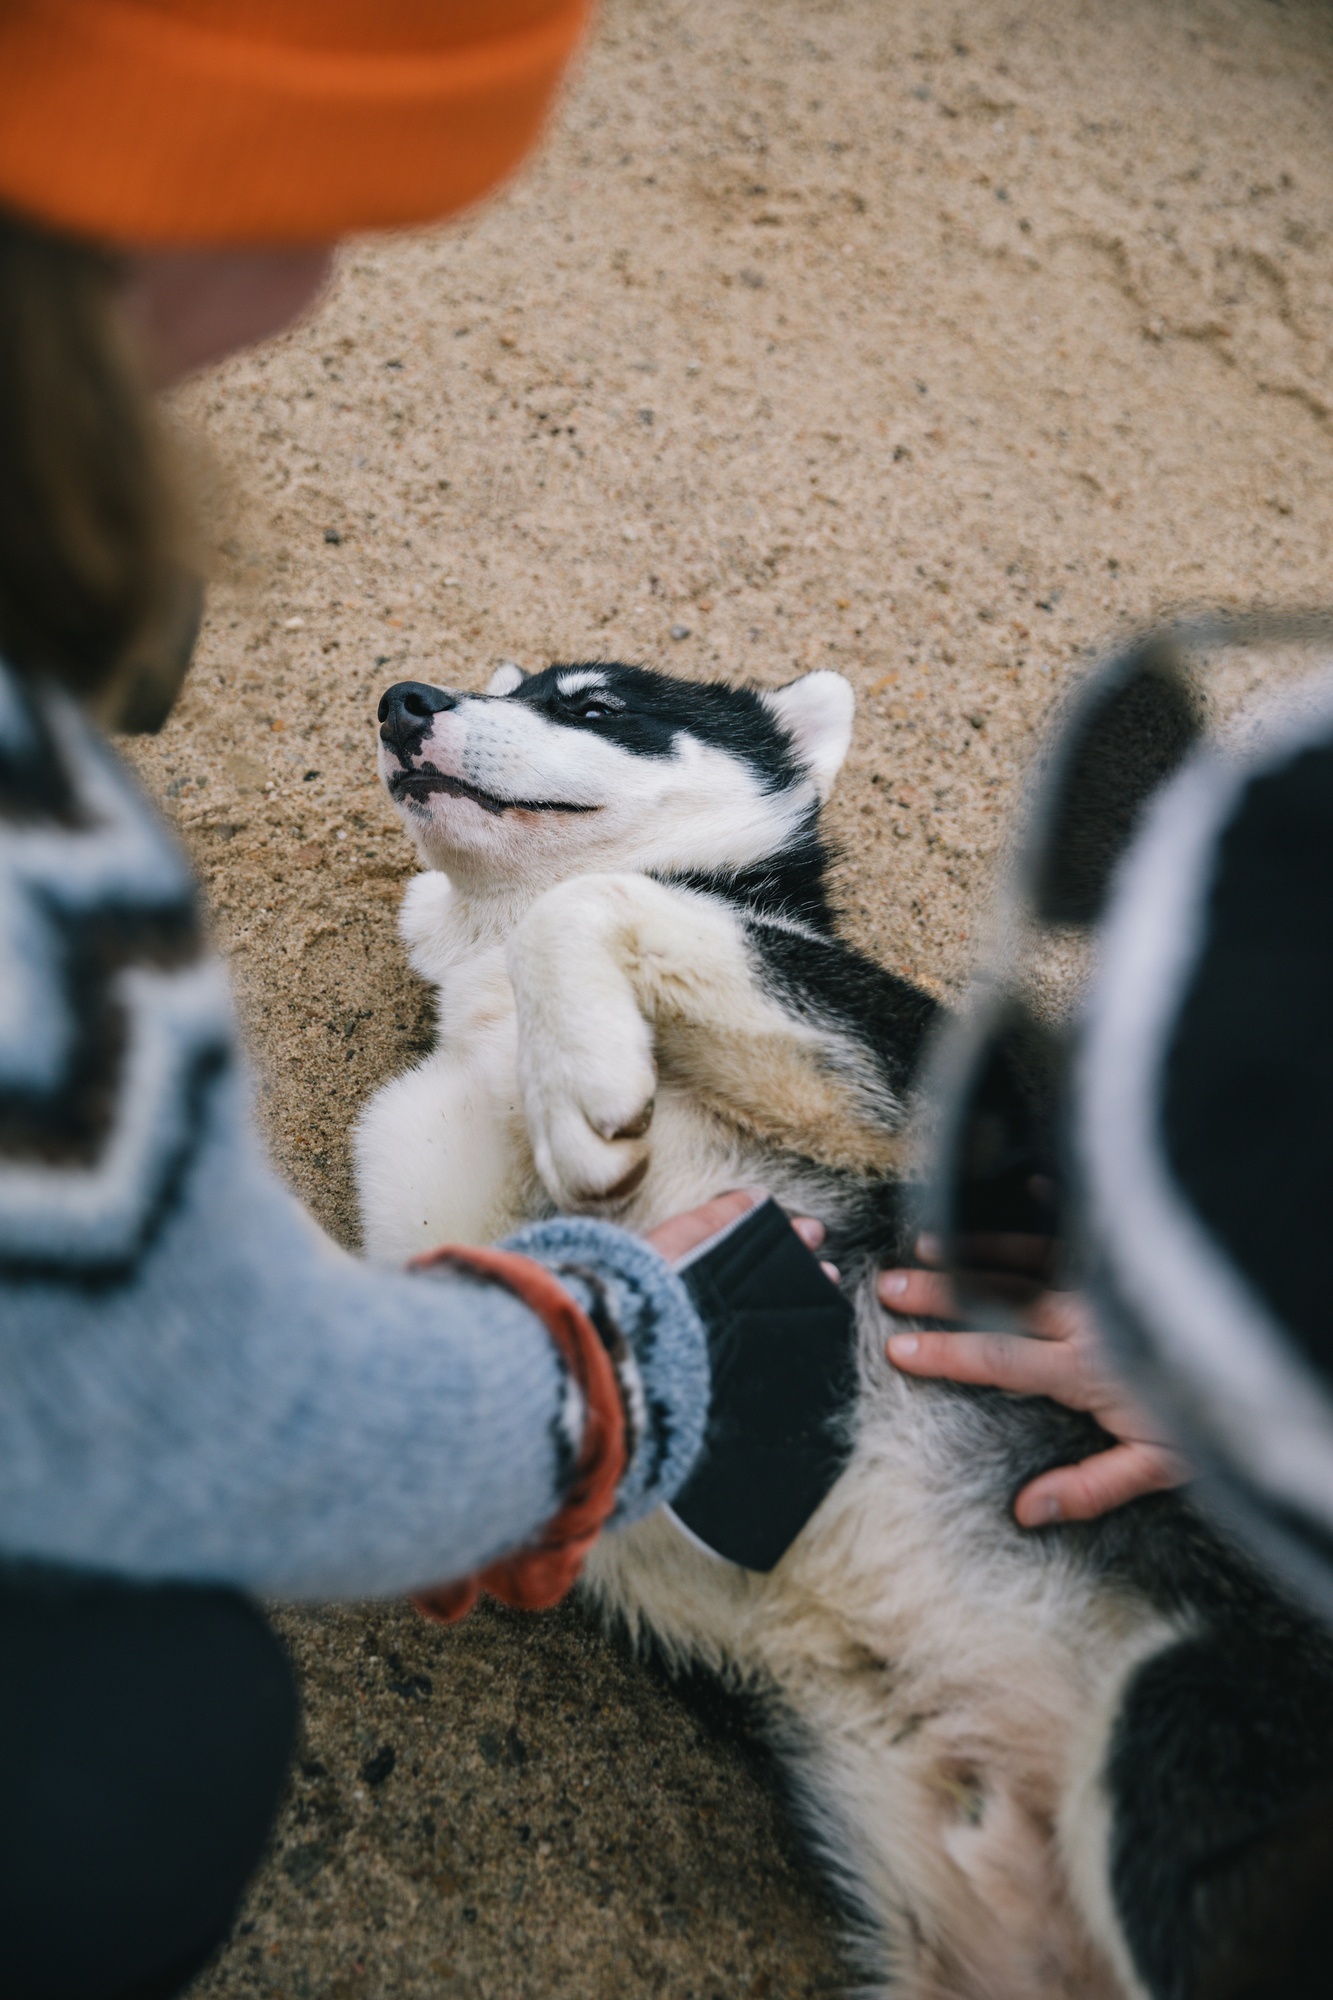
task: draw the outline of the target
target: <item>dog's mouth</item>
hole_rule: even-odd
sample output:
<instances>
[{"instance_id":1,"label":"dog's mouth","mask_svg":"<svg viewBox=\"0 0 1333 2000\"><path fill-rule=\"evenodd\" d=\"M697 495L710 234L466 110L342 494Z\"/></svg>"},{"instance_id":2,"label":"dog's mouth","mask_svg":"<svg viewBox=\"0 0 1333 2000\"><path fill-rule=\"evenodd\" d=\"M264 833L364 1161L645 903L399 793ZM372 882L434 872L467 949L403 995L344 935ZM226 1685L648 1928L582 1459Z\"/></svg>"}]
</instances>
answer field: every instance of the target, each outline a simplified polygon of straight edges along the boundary
<instances>
[{"instance_id":1,"label":"dog's mouth","mask_svg":"<svg viewBox=\"0 0 1333 2000\"><path fill-rule=\"evenodd\" d=\"M462 779L427 766L413 769L401 769L388 776L387 787L395 802L406 799L424 802L431 794L442 793L467 799L495 816L510 811L584 814L600 810L594 805L556 800L531 800L503 797L486 791Z\"/></svg>"}]
</instances>

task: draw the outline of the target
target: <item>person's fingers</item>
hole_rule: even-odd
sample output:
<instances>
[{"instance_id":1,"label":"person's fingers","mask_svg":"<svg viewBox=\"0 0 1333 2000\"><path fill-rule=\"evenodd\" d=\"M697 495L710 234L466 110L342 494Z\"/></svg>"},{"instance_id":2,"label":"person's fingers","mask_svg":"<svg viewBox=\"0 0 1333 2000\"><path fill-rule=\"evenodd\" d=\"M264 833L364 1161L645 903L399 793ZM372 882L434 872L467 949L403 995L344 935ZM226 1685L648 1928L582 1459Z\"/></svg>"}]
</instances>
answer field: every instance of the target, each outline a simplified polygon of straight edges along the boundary
<instances>
[{"instance_id":1,"label":"person's fingers","mask_svg":"<svg viewBox=\"0 0 1333 2000\"><path fill-rule=\"evenodd\" d=\"M808 1249L816 1253L826 1240L827 1232L825 1225L818 1218L807 1216L795 1216L790 1218L793 1230ZM832 1284L839 1285L841 1281L840 1269L831 1262L821 1260L821 1269Z\"/></svg>"},{"instance_id":2,"label":"person's fingers","mask_svg":"<svg viewBox=\"0 0 1333 2000\"><path fill-rule=\"evenodd\" d=\"M1038 1527L1060 1521L1090 1520L1143 1495L1177 1486L1190 1479L1191 1469L1179 1453L1157 1444L1133 1442L1116 1445L1075 1465L1059 1468L1040 1476L1022 1489L1015 1503L1015 1517L1023 1527Z\"/></svg>"},{"instance_id":3,"label":"person's fingers","mask_svg":"<svg viewBox=\"0 0 1333 2000\"><path fill-rule=\"evenodd\" d=\"M1079 1355L1067 1347L1018 1335L995 1333L906 1332L891 1335L886 1345L890 1360L905 1373L997 1388L1018 1394L1047 1396L1072 1408L1087 1408L1090 1387Z\"/></svg>"},{"instance_id":4,"label":"person's fingers","mask_svg":"<svg viewBox=\"0 0 1333 2000\"><path fill-rule=\"evenodd\" d=\"M881 1271L877 1281L877 1294L881 1303L890 1311L901 1316L958 1320L963 1311L949 1280L941 1274L908 1268ZM1026 1332L1045 1342L1069 1341L1082 1334L1093 1335L1090 1310L1080 1294L1069 1292L1044 1292L1032 1301L1024 1315Z\"/></svg>"},{"instance_id":5,"label":"person's fingers","mask_svg":"<svg viewBox=\"0 0 1333 2000\"><path fill-rule=\"evenodd\" d=\"M695 1208L672 1217L646 1234L646 1240L669 1262L675 1263L768 1198L763 1189L738 1189L726 1192Z\"/></svg>"},{"instance_id":6,"label":"person's fingers","mask_svg":"<svg viewBox=\"0 0 1333 2000\"><path fill-rule=\"evenodd\" d=\"M647 1233L645 1239L669 1262L675 1263L769 1198L767 1191L761 1188L731 1190L693 1209L674 1216ZM817 1252L828 1233L824 1224L813 1216L791 1217L792 1228L808 1248ZM822 1267L833 1284L841 1282L837 1266L826 1263Z\"/></svg>"},{"instance_id":7,"label":"person's fingers","mask_svg":"<svg viewBox=\"0 0 1333 2000\"><path fill-rule=\"evenodd\" d=\"M877 1295L881 1303L892 1312L906 1316L949 1319L957 1317L957 1307L949 1280L934 1272L910 1269L897 1269L881 1272L877 1279Z\"/></svg>"}]
</instances>

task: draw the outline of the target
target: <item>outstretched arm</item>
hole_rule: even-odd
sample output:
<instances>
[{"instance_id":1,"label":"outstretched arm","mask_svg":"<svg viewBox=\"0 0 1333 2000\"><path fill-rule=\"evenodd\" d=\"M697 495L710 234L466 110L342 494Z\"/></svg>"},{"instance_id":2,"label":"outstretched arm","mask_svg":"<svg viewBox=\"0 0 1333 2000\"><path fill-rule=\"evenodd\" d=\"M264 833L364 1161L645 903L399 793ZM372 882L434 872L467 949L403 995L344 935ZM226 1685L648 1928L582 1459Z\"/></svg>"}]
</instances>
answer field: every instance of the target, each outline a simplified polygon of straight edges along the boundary
<instances>
[{"instance_id":1,"label":"outstretched arm","mask_svg":"<svg viewBox=\"0 0 1333 2000\"><path fill-rule=\"evenodd\" d=\"M1133 1400L1107 1369L1089 1304L1079 1293L1042 1292L1024 1312L1025 1335L982 1331L904 1331L893 1334L886 1345L890 1360L906 1373L998 1388L1019 1395L1041 1396L1091 1415L1117 1442L1077 1464L1054 1469L1033 1480L1018 1494L1014 1512L1021 1526L1038 1527L1059 1521L1092 1519L1145 1494L1181 1484L1191 1476L1190 1467L1157 1422ZM890 1312L907 1318L958 1319L958 1306L948 1279L935 1269L884 1270L877 1283L880 1300ZM923 1238L918 1247L927 1263L938 1262L933 1243Z\"/></svg>"}]
</instances>

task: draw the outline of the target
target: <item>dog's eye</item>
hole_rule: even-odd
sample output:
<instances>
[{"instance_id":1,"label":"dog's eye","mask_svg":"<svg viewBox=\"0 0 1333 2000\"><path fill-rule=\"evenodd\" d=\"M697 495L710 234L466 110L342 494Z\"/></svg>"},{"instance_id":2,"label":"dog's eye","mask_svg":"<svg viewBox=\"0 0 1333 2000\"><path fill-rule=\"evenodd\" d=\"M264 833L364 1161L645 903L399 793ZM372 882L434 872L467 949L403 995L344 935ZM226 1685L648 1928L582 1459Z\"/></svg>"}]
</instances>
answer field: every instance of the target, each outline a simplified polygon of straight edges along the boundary
<instances>
[{"instance_id":1,"label":"dog's eye","mask_svg":"<svg viewBox=\"0 0 1333 2000\"><path fill-rule=\"evenodd\" d=\"M589 720L604 719L610 716L613 711L608 705L596 699L574 704L574 714L581 720Z\"/></svg>"}]
</instances>

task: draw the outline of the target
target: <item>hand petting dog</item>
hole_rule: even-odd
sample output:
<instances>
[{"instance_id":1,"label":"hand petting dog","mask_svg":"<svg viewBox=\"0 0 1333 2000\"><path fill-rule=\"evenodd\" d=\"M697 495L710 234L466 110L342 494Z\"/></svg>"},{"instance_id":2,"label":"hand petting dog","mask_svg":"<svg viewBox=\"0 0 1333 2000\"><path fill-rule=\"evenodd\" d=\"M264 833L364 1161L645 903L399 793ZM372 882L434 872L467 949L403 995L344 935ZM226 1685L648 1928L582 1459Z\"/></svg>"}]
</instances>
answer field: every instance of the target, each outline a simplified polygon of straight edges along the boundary
<instances>
[{"instance_id":1,"label":"hand petting dog","mask_svg":"<svg viewBox=\"0 0 1333 2000\"><path fill-rule=\"evenodd\" d=\"M887 1341L888 1358L905 1373L997 1388L1019 1395L1044 1396L1067 1407L1089 1413L1117 1442L1079 1463L1050 1470L1027 1484L1016 1497L1014 1515L1023 1527L1041 1527L1060 1521L1091 1520L1142 1495L1183 1484L1193 1472L1158 1422L1141 1407L1105 1367L1090 1304L1080 1293L1039 1291L1023 1309L1024 1334L983 1331L903 1331ZM960 1310L949 1280L936 1269L901 1268L882 1271L877 1286L879 1300L892 1314L957 1321ZM940 1263L939 1245L923 1236L916 1247L924 1265Z\"/></svg>"},{"instance_id":2,"label":"hand petting dog","mask_svg":"<svg viewBox=\"0 0 1333 2000\"><path fill-rule=\"evenodd\" d=\"M1039 1395L1091 1415L1117 1442L1079 1463L1050 1470L1027 1484L1016 1497L1014 1512L1020 1526L1035 1528L1063 1521L1093 1519L1146 1494L1180 1485L1192 1476L1190 1466L1155 1421L1105 1368L1090 1304L1078 1293L1043 1290L1033 1296L1023 1312L1024 1335L985 1331L905 1331L889 1337L887 1355L905 1373L998 1388L1018 1395ZM673 1219L648 1234L647 1240L672 1263L727 1227L763 1198L761 1191L734 1190ZM881 1272L877 1288L882 1305L902 1317L958 1320L960 1311L949 1281L938 1269L901 1268ZM814 1217L794 1217L792 1226L811 1249L818 1249L826 1232ZM924 1266L941 1262L937 1244L923 1235L916 1245ZM1025 1287L1022 1274L1011 1279L1016 1293ZM835 1267L825 1264L826 1274L837 1283Z\"/></svg>"},{"instance_id":3,"label":"hand petting dog","mask_svg":"<svg viewBox=\"0 0 1333 2000\"><path fill-rule=\"evenodd\" d=\"M767 1199L763 1189L737 1189L726 1192L695 1208L676 1215L646 1234L646 1240L670 1263L675 1264ZM824 1224L811 1216L791 1217L793 1230L810 1251L817 1251L825 1240L826 1230ZM832 1284L838 1284L841 1277L835 1264L822 1262L821 1267Z\"/></svg>"},{"instance_id":4,"label":"hand petting dog","mask_svg":"<svg viewBox=\"0 0 1333 2000\"><path fill-rule=\"evenodd\" d=\"M1050 1470L1027 1484L1016 1497L1014 1512L1020 1526L1035 1528L1063 1521L1093 1519L1146 1494L1180 1485L1191 1477L1191 1467L1155 1421L1105 1369L1090 1305L1079 1293L1039 1291L1023 1312L1025 1334L984 1331L905 1331L889 1337L887 1355L905 1373L998 1388L1014 1394L1039 1395L1091 1415L1117 1442L1079 1463ZM760 1192L736 1189L650 1231L647 1239L672 1263L730 1225L763 1198ZM957 1320L960 1312L949 1280L938 1269L901 1268L881 1272L877 1289L881 1303L892 1313L905 1317ZM813 1217L795 1217L792 1226L811 1249L818 1249L826 1232ZM939 1249L929 1237L921 1237L916 1249L927 1267L940 1263ZM825 1271L836 1283L835 1267L825 1264Z\"/></svg>"}]
</instances>

